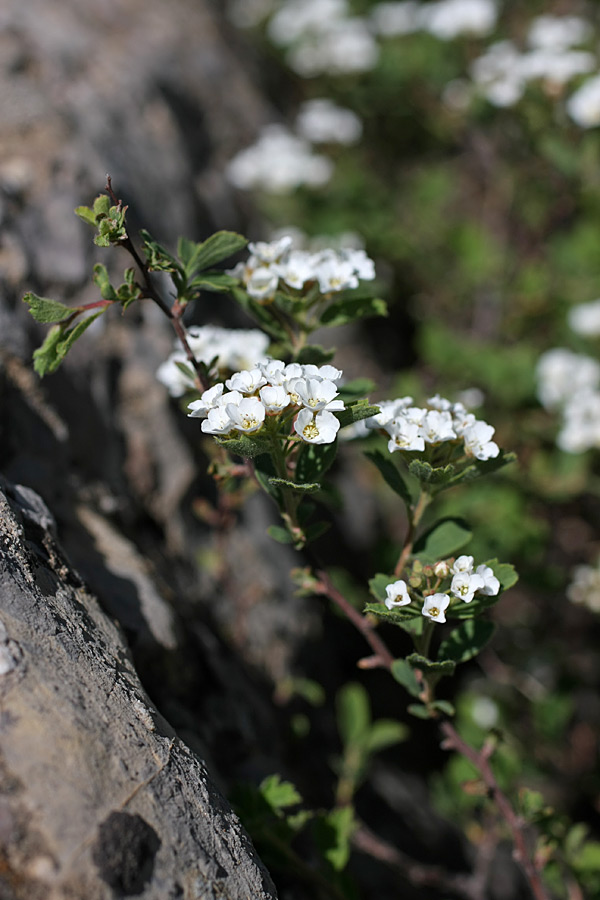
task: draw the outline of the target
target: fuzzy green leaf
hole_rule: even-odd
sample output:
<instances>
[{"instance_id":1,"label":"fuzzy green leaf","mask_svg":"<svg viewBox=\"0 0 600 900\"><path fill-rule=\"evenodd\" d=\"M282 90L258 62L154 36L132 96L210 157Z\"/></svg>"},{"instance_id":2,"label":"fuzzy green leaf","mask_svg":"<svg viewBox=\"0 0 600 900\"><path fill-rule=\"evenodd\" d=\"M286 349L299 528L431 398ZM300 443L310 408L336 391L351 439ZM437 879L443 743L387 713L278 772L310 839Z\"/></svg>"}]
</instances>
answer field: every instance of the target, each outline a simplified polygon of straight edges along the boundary
<instances>
[{"instance_id":1,"label":"fuzzy green leaf","mask_svg":"<svg viewBox=\"0 0 600 900\"><path fill-rule=\"evenodd\" d=\"M38 296L32 292L28 292L23 296L23 301L29 305L29 310L34 319L43 324L55 323L63 321L77 312L77 309L69 307L57 301L51 299Z\"/></svg>"},{"instance_id":2,"label":"fuzzy green leaf","mask_svg":"<svg viewBox=\"0 0 600 900\"><path fill-rule=\"evenodd\" d=\"M287 808L295 806L302 802L302 798L293 784L282 780L278 774L274 774L265 778L261 783L259 787L260 793L266 802L273 811L277 813L282 814Z\"/></svg>"},{"instance_id":3,"label":"fuzzy green leaf","mask_svg":"<svg viewBox=\"0 0 600 900\"><path fill-rule=\"evenodd\" d=\"M465 662L476 656L492 637L495 627L493 623L482 619L467 619L451 632L440 646L437 659L445 661L453 660L457 664Z\"/></svg>"},{"instance_id":4,"label":"fuzzy green leaf","mask_svg":"<svg viewBox=\"0 0 600 900\"><path fill-rule=\"evenodd\" d=\"M405 724L391 719L379 719L372 724L369 732L367 742L367 748L371 754L406 740L410 731Z\"/></svg>"},{"instance_id":5,"label":"fuzzy green leaf","mask_svg":"<svg viewBox=\"0 0 600 900\"><path fill-rule=\"evenodd\" d=\"M404 502L409 507L411 503L411 497L407 486L399 471L391 459L385 456L381 451L376 450L365 452L365 456L376 466L388 485Z\"/></svg>"},{"instance_id":6,"label":"fuzzy green leaf","mask_svg":"<svg viewBox=\"0 0 600 900\"><path fill-rule=\"evenodd\" d=\"M78 215L85 223L90 225L94 227L96 226L96 215L92 209L86 206L78 206L75 210L76 215Z\"/></svg>"},{"instance_id":7,"label":"fuzzy green leaf","mask_svg":"<svg viewBox=\"0 0 600 900\"><path fill-rule=\"evenodd\" d=\"M380 298L345 296L331 303L324 311L321 317L322 326L333 327L350 323L360 319L377 316L388 316L387 304Z\"/></svg>"},{"instance_id":8,"label":"fuzzy green leaf","mask_svg":"<svg viewBox=\"0 0 600 900\"><path fill-rule=\"evenodd\" d=\"M336 697L338 731L344 745L358 743L365 739L369 730L371 723L370 705L368 695L364 687L356 682L349 682L342 687Z\"/></svg>"},{"instance_id":9,"label":"fuzzy green leaf","mask_svg":"<svg viewBox=\"0 0 600 900\"><path fill-rule=\"evenodd\" d=\"M270 441L268 437L260 435L252 436L241 435L236 438L216 438L217 442L229 452L235 455L245 458L253 458L266 452L270 446Z\"/></svg>"},{"instance_id":10,"label":"fuzzy green leaf","mask_svg":"<svg viewBox=\"0 0 600 900\"><path fill-rule=\"evenodd\" d=\"M427 719L432 718L432 710L428 707L424 705L420 704L411 704L407 707L407 711L412 715L421 719Z\"/></svg>"},{"instance_id":11,"label":"fuzzy green leaf","mask_svg":"<svg viewBox=\"0 0 600 900\"><path fill-rule=\"evenodd\" d=\"M321 485L315 482L311 483L298 483L278 477L271 477L269 480L271 484L280 487L284 487L303 494L312 493L321 490Z\"/></svg>"},{"instance_id":12,"label":"fuzzy green leaf","mask_svg":"<svg viewBox=\"0 0 600 900\"><path fill-rule=\"evenodd\" d=\"M93 281L99 289L103 299L114 301L117 300L117 294L110 281L108 271L105 265L101 264L95 264L93 271Z\"/></svg>"},{"instance_id":13,"label":"fuzzy green leaf","mask_svg":"<svg viewBox=\"0 0 600 900\"><path fill-rule=\"evenodd\" d=\"M238 284L238 280L223 272L205 272L193 279L188 286L191 289L199 291L206 290L211 292L224 293L229 291Z\"/></svg>"},{"instance_id":14,"label":"fuzzy green leaf","mask_svg":"<svg viewBox=\"0 0 600 900\"><path fill-rule=\"evenodd\" d=\"M422 689L411 665L404 659L396 659L392 664L391 671L394 678L398 682L414 697L419 697Z\"/></svg>"},{"instance_id":15,"label":"fuzzy green leaf","mask_svg":"<svg viewBox=\"0 0 600 900\"><path fill-rule=\"evenodd\" d=\"M373 614L389 623L403 627L405 622L418 616L419 612L415 607L407 605L403 607L390 610L382 603L373 604L369 603L364 606L364 612Z\"/></svg>"},{"instance_id":16,"label":"fuzzy green leaf","mask_svg":"<svg viewBox=\"0 0 600 900\"><path fill-rule=\"evenodd\" d=\"M435 562L449 557L469 543L472 537L472 533L464 521L458 518L446 518L436 523L423 535L417 541L414 546L413 555L425 561Z\"/></svg>"},{"instance_id":17,"label":"fuzzy green leaf","mask_svg":"<svg viewBox=\"0 0 600 900\"><path fill-rule=\"evenodd\" d=\"M210 268L244 248L247 243L247 239L241 235L234 232L224 231L219 231L202 243L196 245L194 249L187 258L186 265L186 272L199 271Z\"/></svg>"},{"instance_id":18,"label":"fuzzy green leaf","mask_svg":"<svg viewBox=\"0 0 600 900\"><path fill-rule=\"evenodd\" d=\"M335 349L326 349L319 345L309 345L302 348L295 361L303 365L322 365L328 363L332 359L335 354Z\"/></svg>"},{"instance_id":19,"label":"fuzzy green leaf","mask_svg":"<svg viewBox=\"0 0 600 900\"><path fill-rule=\"evenodd\" d=\"M61 360L62 360L78 338L88 329L90 325L106 311L106 307L100 310L80 321L71 329L63 333L62 337L57 346L57 353Z\"/></svg>"},{"instance_id":20,"label":"fuzzy green leaf","mask_svg":"<svg viewBox=\"0 0 600 900\"><path fill-rule=\"evenodd\" d=\"M33 368L41 378L57 369L60 364L61 360L57 353L57 345L61 338L62 330L59 325L55 325L48 333L42 345L33 352Z\"/></svg>"},{"instance_id":21,"label":"fuzzy green leaf","mask_svg":"<svg viewBox=\"0 0 600 900\"><path fill-rule=\"evenodd\" d=\"M335 460L338 448L336 441L332 443L319 445L306 443L302 446L297 460L296 475L300 482L305 483L311 483L321 478L331 466Z\"/></svg>"},{"instance_id":22,"label":"fuzzy green leaf","mask_svg":"<svg viewBox=\"0 0 600 900\"><path fill-rule=\"evenodd\" d=\"M271 538L279 543L286 544L290 544L295 540L288 530L280 526L272 525L267 528L267 533Z\"/></svg>"},{"instance_id":23,"label":"fuzzy green leaf","mask_svg":"<svg viewBox=\"0 0 600 900\"><path fill-rule=\"evenodd\" d=\"M335 413L340 423L340 427L345 427L358 421L374 416L380 412L380 408L369 404L368 400L364 399L353 403L347 406L345 410Z\"/></svg>"},{"instance_id":24,"label":"fuzzy green leaf","mask_svg":"<svg viewBox=\"0 0 600 900\"><path fill-rule=\"evenodd\" d=\"M314 822L314 835L317 846L323 856L336 872L341 872L347 864L350 854L350 839L356 827L353 806L348 805L336 808L324 815L320 815Z\"/></svg>"},{"instance_id":25,"label":"fuzzy green leaf","mask_svg":"<svg viewBox=\"0 0 600 900\"><path fill-rule=\"evenodd\" d=\"M418 669L425 672L436 673L442 675L452 675L457 664L450 659L446 659L435 661L430 660L423 656L417 653L412 653L407 657L407 661L414 669Z\"/></svg>"}]
</instances>

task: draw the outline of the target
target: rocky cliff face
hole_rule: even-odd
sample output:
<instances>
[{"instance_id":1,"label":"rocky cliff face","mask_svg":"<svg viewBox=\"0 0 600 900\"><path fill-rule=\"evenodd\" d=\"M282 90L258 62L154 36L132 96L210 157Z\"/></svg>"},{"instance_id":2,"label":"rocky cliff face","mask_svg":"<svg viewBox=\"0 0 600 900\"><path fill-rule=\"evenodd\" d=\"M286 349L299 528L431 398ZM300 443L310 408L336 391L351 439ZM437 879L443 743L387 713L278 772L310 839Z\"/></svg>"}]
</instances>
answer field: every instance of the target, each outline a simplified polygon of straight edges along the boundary
<instances>
[{"instance_id":1,"label":"rocky cliff face","mask_svg":"<svg viewBox=\"0 0 600 900\"><path fill-rule=\"evenodd\" d=\"M33 490L0 482L0 686L1 710L0 747L0 892L3 897L46 900L81 898L92 900L143 895L147 899L222 897L263 900L276 897L270 877L256 856L247 835L212 780L203 762L180 740L149 699L140 682L120 629L109 619L66 560L55 539L53 518Z\"/></svg>"}]
</instances>

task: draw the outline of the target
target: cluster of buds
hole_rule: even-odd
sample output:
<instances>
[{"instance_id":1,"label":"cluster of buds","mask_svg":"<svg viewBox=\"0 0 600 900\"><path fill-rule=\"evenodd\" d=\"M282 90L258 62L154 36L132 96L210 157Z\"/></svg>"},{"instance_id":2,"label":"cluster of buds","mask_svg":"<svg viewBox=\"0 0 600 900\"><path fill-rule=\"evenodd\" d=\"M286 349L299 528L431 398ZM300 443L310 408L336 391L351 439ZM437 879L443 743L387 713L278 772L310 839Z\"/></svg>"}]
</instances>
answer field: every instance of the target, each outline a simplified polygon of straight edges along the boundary
<instances>
[{"instance_id":1,"label":"cluster of buds","mask_svg":"<svg viewBox=\"0 0 600 900\"><path fill-rule=\"evenodd\" d=\"M446 621L445 613L449 606L458 602L470 603L476 594L495 596L499 593L500 584L491 567L483 564L474 569L474 557L463 555L455 559L443 560L431 566L423 566L419 560L414 562L408 584L403 579L387 584L385 606L390 609L407 606L413 602L409 589L421 589L419 593L423 600L422 615L434 621L442 624ZM447 586L442 591L445 581Z\"/></svg>"}]
</instances>

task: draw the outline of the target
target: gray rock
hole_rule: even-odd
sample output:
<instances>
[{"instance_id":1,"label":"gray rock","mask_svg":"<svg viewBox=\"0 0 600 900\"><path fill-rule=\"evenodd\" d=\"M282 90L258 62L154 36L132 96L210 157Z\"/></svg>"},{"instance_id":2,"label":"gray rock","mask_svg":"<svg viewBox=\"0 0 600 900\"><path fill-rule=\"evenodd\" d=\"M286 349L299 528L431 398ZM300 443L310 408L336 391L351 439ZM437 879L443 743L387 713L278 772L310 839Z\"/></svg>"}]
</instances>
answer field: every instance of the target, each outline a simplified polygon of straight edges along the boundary
<instances>
[{"instance_id":1,"label":"gray rock","mask_svg":"<svg viewBox=\"0 0 600 900\"><path fill-rule=\"evenodd\" d=\"M17 900L96 900L135 896L148 900L229 898L243 900L265 900L276 896L270 877L256 856L248 836L211 779L203 762L181 741L145 695L119 628L108 618L64 557L55 539L52 515L34 491L0 480L0 896Z\"/></svg>"}]
</instances>

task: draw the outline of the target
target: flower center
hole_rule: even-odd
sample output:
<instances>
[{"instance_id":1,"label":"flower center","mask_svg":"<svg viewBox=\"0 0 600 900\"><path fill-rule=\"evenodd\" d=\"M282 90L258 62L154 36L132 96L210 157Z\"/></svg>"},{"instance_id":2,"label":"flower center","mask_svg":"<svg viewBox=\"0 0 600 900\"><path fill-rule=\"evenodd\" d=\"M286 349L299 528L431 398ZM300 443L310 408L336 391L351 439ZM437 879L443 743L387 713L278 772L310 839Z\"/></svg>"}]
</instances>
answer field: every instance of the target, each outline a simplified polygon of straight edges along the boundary
<instances>
[{"instance_id":1,"label":"flower center","mask_svg":"<svg viewBox=\"0 0 600 900\"><path fill-rule=\"evenodd\" d=\"M439 608L435 607L431 607L429 610L431 617L435 617L439 616L440 612Z\"/></svg>"},{"instance_id":2,"label":"flower center","mask_svg":"<svg viewBox=\"0 0 600 900\"><path fill-rule=\"evenodd\" d=\"M304 437L308 440L313 439L319 436L319 431L314 421L304 426L303 433Z\"/></svg>"}]
</instances>

